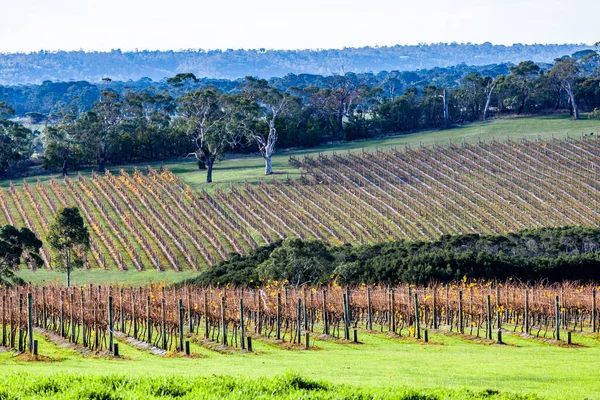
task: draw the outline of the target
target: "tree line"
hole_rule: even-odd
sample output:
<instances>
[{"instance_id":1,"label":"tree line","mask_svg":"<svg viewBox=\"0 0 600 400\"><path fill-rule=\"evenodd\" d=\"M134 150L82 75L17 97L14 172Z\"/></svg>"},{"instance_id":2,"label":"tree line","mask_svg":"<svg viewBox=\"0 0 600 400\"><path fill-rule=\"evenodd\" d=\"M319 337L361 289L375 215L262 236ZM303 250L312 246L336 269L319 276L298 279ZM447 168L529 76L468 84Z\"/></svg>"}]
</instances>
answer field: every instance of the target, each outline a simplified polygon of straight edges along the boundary
<instances>
[{"instance_id":1,"label":"tree line","mask_svg":"<svg viewBox=\"0 0 600 400\"><path fill-rule=\"evenodd\" d=\"M12 166L36 153L43 159L45 169L62 170L63 174L84 166L97 166L101 172L108 164L120 164L135 161L158 160L187 155L195 157L200 169L206 169L208 182L212 181L212 170L215 162L226 152L258 152L265 160L265 174L272 174L271 158L277 148L316 146L323 141L360 139L386 134L411 132L423 129L444 128L505 114L530 114L567 109L576 120L581 110L590 111L592 116L600 117L600 57L596 51L588 50L557 59L552 65L541 65L528 61L480 70L462 66L451 69L435 69L423 74L402 72L321 76L301 76L289 75L282 79L269 81L251 77L236 81L203 81L191 73L178 74L156 87L140 83L125 86L106 77L101 86L77 85L92 97L97 89L97 98L90 109L81 108L80 95L62 103L61 109L51 114L29 113L29 118L43 127L37 135L10 119L15 110L4 102L0 109L0 131L5 139L0 146L0 173L7 173Z\"/></svg>"},{"instance_id":2,"label":"tree line","mask_svg":"<svg viewBox=\"0 0 600 400\"><path fill-rule=\"evenodd\" d=\"M185 283L205 285L259 286L269 281L286 282L292 286L327 284L333 281L347 285L370 284L426 284L433 281L446 282L467 279L539 281L558 282L566 280L600 281L600 229L589 227L557 227L553 228L541 228L500 235L465 234L461 235L447 235L433 241L399 241L358 246L331 246L319 241L305 241L295 238L288 238L257 249L247 256L235 255L230 259L203 271L197 277Z\"/></svg>"}]
</instances>

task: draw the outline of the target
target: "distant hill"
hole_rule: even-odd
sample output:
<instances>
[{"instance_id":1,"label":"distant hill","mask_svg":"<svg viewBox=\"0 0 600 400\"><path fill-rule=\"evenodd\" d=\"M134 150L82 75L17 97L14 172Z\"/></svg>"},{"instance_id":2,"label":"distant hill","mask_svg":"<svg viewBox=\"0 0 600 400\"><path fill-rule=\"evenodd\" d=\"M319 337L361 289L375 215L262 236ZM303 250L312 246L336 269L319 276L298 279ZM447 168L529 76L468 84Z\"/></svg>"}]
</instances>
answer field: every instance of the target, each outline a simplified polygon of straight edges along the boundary
<instances>
[{"instance_id":1,"label":"distant hill","mask_svg":"<svg viewBox=\"0 0 600 400\"><path fill-rule=\"evenodd\" d=\"M104 77L122 81L135 80L145 77L158 80L183 72L191 72L200 77L234 79L250 75L264 78L281 77L289 73L298 74L316 74L327 75L346 72L405 71L443 67L465 63L472 65L515 63L525 60L540 62L552 62L555 58L592 48L584 44L556 44L510 45L438 43L434 44L311 50L223 50L147 51L125 52L118 50L101 52L68 51L0 54L0 84L9 85L40 83L46 80L58 81L81 80L97 83Z\"/></svg>"}]
</instances>

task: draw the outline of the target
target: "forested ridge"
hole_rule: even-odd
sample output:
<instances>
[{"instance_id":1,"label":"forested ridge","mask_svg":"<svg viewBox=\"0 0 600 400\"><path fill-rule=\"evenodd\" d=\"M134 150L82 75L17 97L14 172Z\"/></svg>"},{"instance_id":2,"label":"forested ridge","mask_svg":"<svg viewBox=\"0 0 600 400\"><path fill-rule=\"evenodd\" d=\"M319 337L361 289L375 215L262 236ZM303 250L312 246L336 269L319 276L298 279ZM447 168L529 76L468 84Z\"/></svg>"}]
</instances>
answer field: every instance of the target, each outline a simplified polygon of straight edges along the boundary
<instances>
[{"instance_id":1,"label":"forested ridge","mask_svg":"<svg viewBox=\"0 0 600 400\"><path fill-rule=\"evenodd\" d=\"M243 49L211 50L153 51L148 50L129 52L116 49L109 52L61 51L41 51L32 53L0 54L0 84L13 84L40 83L46 80L62 81L81 80L97 82L107 75L116 80L137 80L143 77L159 80L183 72L190 72L203 77L235 79L250 75L262 78L281 77L289 73L329 75L335 73L354 72L358 73L385 70L412 70L451 66L463 63L477 65L494 64L510 62L515 63L528 59L538 62L551 62L556 58L592 47L584 44L514 44L510 46L487 43L473 44L442 43L334 49L296 50Z\"/></svg>"}]
</instances>

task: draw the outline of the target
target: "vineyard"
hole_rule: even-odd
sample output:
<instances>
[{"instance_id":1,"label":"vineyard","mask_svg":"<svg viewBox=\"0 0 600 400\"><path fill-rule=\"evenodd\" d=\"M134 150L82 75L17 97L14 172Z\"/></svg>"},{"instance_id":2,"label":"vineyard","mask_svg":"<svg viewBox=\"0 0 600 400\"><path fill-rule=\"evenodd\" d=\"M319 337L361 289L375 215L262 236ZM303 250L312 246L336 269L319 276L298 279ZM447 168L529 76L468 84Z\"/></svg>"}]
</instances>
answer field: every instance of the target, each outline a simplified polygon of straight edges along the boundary
<instances>
[{"instance_id":1,"label":"vineyard","mask_svg":"<svg viewBox=\"0 0 600 400\"><path fill-rule=\"evenodd\" d=\"M396 149L370 153L290 158L291 163L302 169L303 177L299 180L275 178L267 182L217 188L212 192L194 192L174 174L167 170L156 170L95 174L89 180L81 176L43 184L15 186L0 191L0 222L30 228L43 239L55 212L61 206L74 205L79 207L90 229L92 246L85 263L86 268L129 270L198 270L228 258L231 253L246 254L257 246L290 236L306 239L319 239L334 245L372 243L401 239L437 239L441 234L480 233L503 233L536 227L570 225L597 226L600 222L600 184L598 180L598 166L600 162L600 144L594 137L562 140L513 141ZM46 269L56 268L52 251L44 246L41 253Z\"/></svg>"},{"instance_id":2,"label":"vineyard","mask_svg":"<svg viewBox=\"0 0 600 400\"><path fill-rule=\"evenodd\" d=\"M401 336L408 335L428 342L428 332L445 333L449 332L502 342L502 332L516 332L536 338L546 338L570 342L571 332L598 333L598 308L596 300L596 287L572 284L527 286L508 282L504 284L465 282L446 285L342 288L336 285L317 288L293 288L273 284L257 289L213 288L152 286L147 288L85 286L78 288L65 288L57 286L3 288L1 305L2 345L19 351L34 350L34 328L46 334L51 333L95 352L112 351L116 335L132 338L154 349L189 353L188 340L213 342L229 348L239 348L252 351L252 338L275 340L309 348L312 335L358 342L358 331L371 333L378 332Z\"/></svg>"}]
</instances>

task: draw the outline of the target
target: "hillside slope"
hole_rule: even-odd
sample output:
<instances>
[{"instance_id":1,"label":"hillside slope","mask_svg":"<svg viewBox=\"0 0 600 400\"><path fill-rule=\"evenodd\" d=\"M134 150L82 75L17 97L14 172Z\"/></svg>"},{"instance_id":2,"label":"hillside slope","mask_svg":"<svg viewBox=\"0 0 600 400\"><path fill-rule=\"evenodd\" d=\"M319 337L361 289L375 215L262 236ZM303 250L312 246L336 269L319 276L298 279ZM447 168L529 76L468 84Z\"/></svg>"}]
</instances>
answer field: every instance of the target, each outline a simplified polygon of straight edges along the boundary
<instances>
[{"instance_id":1,"label":"hillside slope","mask_svg":"<svg viewBox=\"0 0 600 400\"><path fill-rule=\"evenodd\" d=\"M480 143L396 149L371 153L292 158L290 162L303 171L303 180L274 179L271 183L247 184L216 189L211 193L193 191L169 170L99 175L19 187L13 185L0 193L1 222L30 227L43 238L55 210L62 205L76 205L81 209L92 232L92 248L86 267L96 269L123 270L194 271L227 258L231 252L246 253L259 245L290 236L306 239L319 239L332 244L380 242L397 239L432 239L444 234L477 233L501 233L537 227L571 225L596 226L600 224L600 189L597 170L600 160L600 142L594 137ZM55 267L51 252L44 248L45 268Z\"/></svg>"}]
</instances>

